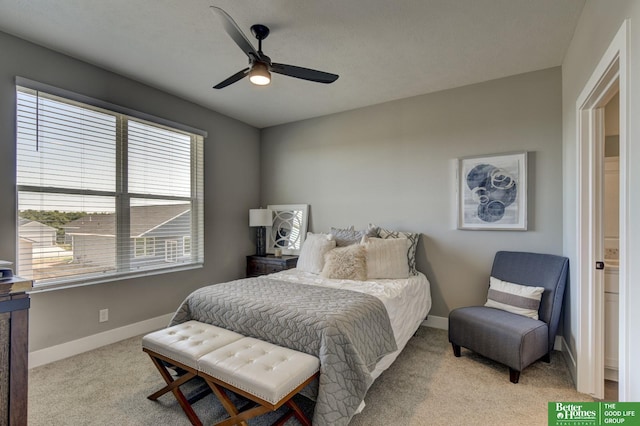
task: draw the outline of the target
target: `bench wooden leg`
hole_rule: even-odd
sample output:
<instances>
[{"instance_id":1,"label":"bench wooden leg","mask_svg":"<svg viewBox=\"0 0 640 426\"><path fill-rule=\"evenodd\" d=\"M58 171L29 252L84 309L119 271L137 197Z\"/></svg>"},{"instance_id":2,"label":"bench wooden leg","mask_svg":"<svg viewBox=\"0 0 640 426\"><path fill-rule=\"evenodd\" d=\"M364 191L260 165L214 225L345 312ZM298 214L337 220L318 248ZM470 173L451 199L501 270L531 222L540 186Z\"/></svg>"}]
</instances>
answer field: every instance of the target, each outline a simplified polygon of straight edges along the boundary
<instances>
[{"instance_id":1,"label":"bench wooden leg","mask_svg":"<svg viewBox=\"0 0 640 426\"><path fill-rule=\"evenodd\" d=\"M236 419L239 413L238 409L236 407L227 395L223 388L218 385L217 384L207 380L209 386L227 412L232 418L226 420L222 422L216 423L216 425L220 425L229 420ZM239 423L242 426L249 426L244 420ZM237 423L229 423L234 425Z\"/></svg>"},{"instance_id":2,"label":"bench wooden leg","mask_svg":"<svg viewBox=\"0 0 640 426\"><path fill-rule=\"evenodd\" d=\"M245 421L258 416L273 411L272 408L262 405L258 405L250 409L240 412L229 398L226 393L223 387L212 381L206 380L214 393L230 416L231 417L215 424L214 426L230 426L239 424L243 426L248 426ZM290 418L295 415L302 425L307 426L311 426L311 423L296 403L291 398L283 404L288 406L290 410L275 422L272 426L282 426Z\"/></svg>"},{"instance_id":3,"label":"bench wooden leg","mask_svg":"<svg viewBox=\"0 0 640 426\"><path fill-rule=\"evenodd\" d=\"M191 373L186 373L178 379L172 381L163 388L148 396L147 398L154 401L158 399L159 397L172 390L179 387L183 384L197 376Z\"/></svg>"},{"instance_id":4,"label":"bench wooden leg","mask_svg":"<svg viewBox=\"0 0 640 426\"><path fill-rule=\"evenodd\" d=\"M310 421L295 402L291 399L284 403L291 409L278 419L272 426L282 426L294 415L303 426L312 426Z\"/></svg>"},{"instance_id":5,"label":"bench wooden leg","mask_svg":"<svg viewBox=\"0 0 640 426\"><path fill-rule=\"evenodd\" d=\"M178 379L174 380L167 368L160 359L150 352L146 350L154 364L167 384L166 386L154 393L148 396L148 399L156 401L158 397L170 391L171 391L187 417L194 426L203 426L200 420L185 396L179 388L183 384L196 377L196 374L186 371L184 375Z\"/></svg>"},{"instance_id":6,"label":"bench wooden leg","mask_svg":"<svg viewBox=\"0 0 640 426\"><path fill-rule=\"evenodd\" d=\"M303 426L311 426L311 423L307 417L302 411L296 403L291 399L286 403L292 411L291 411Z\"/></svg>"},{"instance_id":7,"label":"bench wooden leg","mask_svg":"<svg viewBox=\"0 0 640 426\"><path fill-rule=\"evenodd\" d=\"M276 421L272 426L283 426L290 418L294 416L294 412L290 410L289 410Z\"/></svg>"},{"instance_id":8,"label":"bench wooden leg","mask_svg":"<svg viewBox=\"0 0 640 426\"><path fill-rule=\"evenodd\" d=\"M247 425L246 420L253 418L271 411L268 407L260 406L260 405L245 411L215 424L214 426L226 426L243 425Z\"/></svg>"}]
</instances>

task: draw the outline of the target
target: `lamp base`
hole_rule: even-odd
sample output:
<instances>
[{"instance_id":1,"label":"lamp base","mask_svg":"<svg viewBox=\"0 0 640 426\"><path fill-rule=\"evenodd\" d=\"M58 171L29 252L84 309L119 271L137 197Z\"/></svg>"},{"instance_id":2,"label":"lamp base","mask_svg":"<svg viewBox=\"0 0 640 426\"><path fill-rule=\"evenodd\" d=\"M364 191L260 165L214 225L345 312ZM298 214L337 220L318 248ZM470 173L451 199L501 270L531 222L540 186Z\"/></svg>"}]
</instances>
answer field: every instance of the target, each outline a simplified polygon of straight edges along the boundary
<instances>
[{"instance_id":1,"label":"lamp base","mask_svg":"<svg viewBox=\"0 0 640 426\"><path fill-rule=\"evenodd\" d=\"M261 227L257 227L256 248L256 255L261 256L267 255L266 254L266 228L263 226L259 226Z\"/></svg>"}]
</instances>

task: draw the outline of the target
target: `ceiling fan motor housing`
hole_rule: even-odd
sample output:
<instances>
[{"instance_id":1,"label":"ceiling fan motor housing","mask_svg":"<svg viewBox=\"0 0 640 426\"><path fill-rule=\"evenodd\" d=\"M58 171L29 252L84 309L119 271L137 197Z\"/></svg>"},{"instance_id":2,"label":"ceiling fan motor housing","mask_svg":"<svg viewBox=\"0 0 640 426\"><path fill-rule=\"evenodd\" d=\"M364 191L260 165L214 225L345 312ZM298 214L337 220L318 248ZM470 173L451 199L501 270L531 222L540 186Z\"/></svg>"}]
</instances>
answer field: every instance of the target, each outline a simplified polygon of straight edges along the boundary
<instances>
[{"instance_id":1,"label":"ceiling fan motor housing","mask_svg":"<svg viewBox=\"0 0 640 426\"><path fill-rule=\"evenodd\" d=\"M266 39L270 32L269 28L267 26L260 24L255 24L250 27L251 33L260 41Z\"/></svg>"}]
</instances>

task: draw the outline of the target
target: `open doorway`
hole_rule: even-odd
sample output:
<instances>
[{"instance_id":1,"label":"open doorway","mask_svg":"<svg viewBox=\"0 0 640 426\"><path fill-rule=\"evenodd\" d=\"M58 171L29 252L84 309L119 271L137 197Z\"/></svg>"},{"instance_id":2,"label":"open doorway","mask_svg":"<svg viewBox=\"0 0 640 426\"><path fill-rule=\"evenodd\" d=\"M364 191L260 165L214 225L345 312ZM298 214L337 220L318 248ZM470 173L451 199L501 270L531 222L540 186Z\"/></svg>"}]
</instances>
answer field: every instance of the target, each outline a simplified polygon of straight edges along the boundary
<instances>
[{"instance_id":1,"label":"open doorway","mask_svg":"<svg viewBox=\"0 0 640 426\"><path fill-rule=\"evenodd\" d=\"M579 330L577 338L577 390L601 399L605 398L605 357L605 339L613 337L611 332L607 336L606 325L607 316L615 318L616 314L611 312L612 304L605 301L605 258L606 250L604 197L606 132L605 108L617 95L619 110L618 152L619 162L618 260L619 264L617 312L618 326L617 338L618 399L625 402L629 387L627 376L629 359L628 348L627 304L628 282L625 271L627 247L627 148L627 55L628 21L624 22L587 83L576 104L578 124L577 132L578 150L578 196L579 210L578 225L579 249L576 281L579 304Z\"/></svg>"},{"instance_id":2,"label":"open doorway","mask_svg":"<svg viewBox=\"0 0 640 426\"><path fill-rule=\"evenodd\" d=\"M600 172L603 179L602 184L602 235L604 251L604 373L604 401L618 401L619 315L619 214L620 195L619 190L620 185L619 162L619 92L604 106L604 125L603 168Z\"/></svg>"}]
</instances>

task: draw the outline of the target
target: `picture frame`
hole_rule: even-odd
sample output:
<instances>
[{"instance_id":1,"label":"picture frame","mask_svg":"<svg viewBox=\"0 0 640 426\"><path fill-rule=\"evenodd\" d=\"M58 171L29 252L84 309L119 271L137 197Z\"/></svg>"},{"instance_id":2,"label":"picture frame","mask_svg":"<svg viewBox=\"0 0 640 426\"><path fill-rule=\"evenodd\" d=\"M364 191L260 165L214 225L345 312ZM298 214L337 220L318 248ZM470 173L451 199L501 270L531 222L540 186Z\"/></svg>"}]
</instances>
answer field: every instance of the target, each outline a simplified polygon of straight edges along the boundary
<instances>
[{"instance_id":1,"label":"picture frame","mask_svg":"<svg viewBox=\"0 0 640 426\"><path fill-rule=\"evenodd\" d=\"M458 229L465 230L504 230L527 231L527 152L517 152L480 156L459 158L457 165L457 203Z\"/></svg>"},{"instance_id":2,"label":"picture frame","mask_svg":"<svg viewBox=\"0 0 640 426\"><path fill-rule=\"evenodd\" d=\"M284 255L292 255L299 254L307 233L308 208L308 204L291 204L289 205L269 205L267 208L273 211L273 221L272 226L266 228L266 238L266 252L270 254L275 253L275 249L279 248Z\"/></svg>"}]
</instances>

